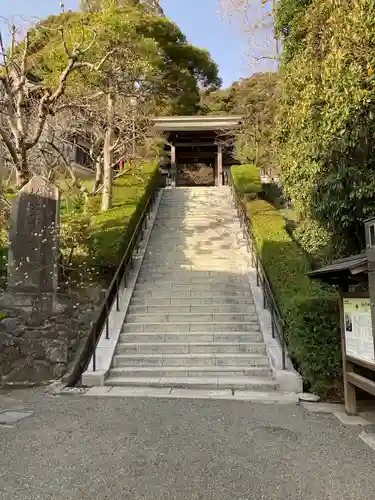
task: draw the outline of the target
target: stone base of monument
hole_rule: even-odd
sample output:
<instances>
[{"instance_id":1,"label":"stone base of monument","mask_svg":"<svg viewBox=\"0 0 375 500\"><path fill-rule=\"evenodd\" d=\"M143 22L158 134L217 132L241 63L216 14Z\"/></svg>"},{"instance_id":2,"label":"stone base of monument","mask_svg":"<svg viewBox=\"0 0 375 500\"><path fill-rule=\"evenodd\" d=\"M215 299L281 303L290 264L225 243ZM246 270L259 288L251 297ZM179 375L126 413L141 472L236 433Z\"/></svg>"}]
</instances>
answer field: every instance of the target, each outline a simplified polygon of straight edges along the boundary
<instances>
[{"instance_id":1,"label":"stone base of monument","mask_svg":"<svg viewBox=\"0 0 375 500\"><path fill-rule=\"evenodd\" d=\"M95 303L79 302L77 296L50 294L27 294L11 291L7 291L0 295L0 312L6 315L6 318L0 321L0 385L35 384L46 383L61 378L69 369L75 358L75 354L85 340L91 324L95 316L97 308Z\"/></svg>"},{"instance_id":2,"label":"stone base of monument","mask_svg":"<svg viewBox=\"0 0 375 500\"><path fill-rule=\"evenodd\" d=\"M6 307L12 307L23 310L27 312L38 314L39 313L46 313L51 314L63 312L70 305L65 296L60 296L55 293L38 293L20 292L7 289L0 298L0 303Z\"/></svg>"}]
</instances>

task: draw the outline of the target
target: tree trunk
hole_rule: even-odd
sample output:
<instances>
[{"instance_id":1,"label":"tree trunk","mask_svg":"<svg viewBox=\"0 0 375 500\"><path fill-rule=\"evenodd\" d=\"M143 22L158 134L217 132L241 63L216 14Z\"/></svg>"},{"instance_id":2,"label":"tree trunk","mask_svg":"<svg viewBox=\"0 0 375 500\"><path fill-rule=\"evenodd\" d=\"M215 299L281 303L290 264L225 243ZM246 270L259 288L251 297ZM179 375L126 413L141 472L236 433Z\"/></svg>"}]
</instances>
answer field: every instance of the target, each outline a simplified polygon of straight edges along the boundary
<instances>
[{"instance_id":1,"label":"tree trunk","mask_svg":"<svg viewBox=\"0 0 375 500\"><path fill-rule=\"evenodd\" d=\"M18 188L20 188L24 186L30 179L30 173L28 170L20 169L17 168L16 171L16 184Z\"/></svg>"},{"instance_id":2,"label":"tree trunk","mask_svg":"<svg viewBox=\"0 0 375 500\"><path fill-rule=\"evenodd\" d=\"M97 189L98 190L102 183L103 179L103 171L101 161L101 156L99 156L96 161L96 174L94 186L92 192L92 194L96 193Z\"/></svg>"},{"instance_id":3,"label":"tree trunk","mask_svg":"<svg viewBox=\"0 0 375 500\"><path fill-rule=\"evenodd\" d=\"M101 210L105 211L109 210L112 206L112 191L113 183L112 160L112 151L111 147L112 145L113 123L113 116L114 96L110 90L107 97L107 108L108 118L104 144L104 148L103 177L103 182L102 201Z\"/></svg>"}]
</instances>

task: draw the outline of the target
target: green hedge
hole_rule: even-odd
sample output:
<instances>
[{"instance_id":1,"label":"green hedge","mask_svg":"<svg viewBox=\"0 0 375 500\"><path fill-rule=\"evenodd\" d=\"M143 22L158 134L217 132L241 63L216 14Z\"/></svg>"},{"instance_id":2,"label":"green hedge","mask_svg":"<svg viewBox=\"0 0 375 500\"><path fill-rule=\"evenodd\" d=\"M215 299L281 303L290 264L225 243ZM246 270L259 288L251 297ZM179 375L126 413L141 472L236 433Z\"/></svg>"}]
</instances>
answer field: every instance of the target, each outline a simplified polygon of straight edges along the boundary
<instances>
[{"instance_id":1,"label":"green hedge","mask_svg":"<svg viewBox=\"0 0 375 500\"><path fill-rule=\"evenodd\" d=\"M259 168L252 164L247 164L243 165L239 165L231 167L231 171L236 180L236 185L239 192L242 195L250 194L255 193L259 193L262 189L260 177L260 172Z\"/></svg>"},{"instance_id":2,"label":"green hedge","mask_svg":"<svg viewBox=\"0 0 375 500\"><path fill-rule=\"evenodd\" d=\"M258 199L244 202L248 216L251 221L254 237L281 313L285 323L285 333L290 354L296 366L302 375L306 384L314 391L324 396L337 385L341 378L341 357L338 304L338 297L330 288L312 280L307 276L310 266L307 256L285 229L285 219L275 208L266 201ZM238 179L234 168L233 173L234 182L238 187Z\"/></svg>"},{"instance_id":3,"label":"green hedge","mask_svg":"<svg viewBox=\"0 0 375 500\"><path fill-rule=\"evenodd\" d=\"M105 268L117 267L119 261L127 247L150 194L159 180L157 164L144 165L140 174L136 175L129 175L119 178L114 182L113 201L113 208L105 212L99 212L100 200L100 196L98 197L99 203L98 207L95 206L95 197L91 202L92 204L90 209L93 213L91 222L90 241L89 245L90 251L90 255L95 257L95 264Z\"/></svg>"},{"instance_id":4,"label":"green hedge","mask_svg":"<svg viewBox=\"0 0 375 500\"><path fill-rule=\"evenodd\" d=\"M144 165L132 173L119 177L114 181L113 190L113 205L111 209L105 212L100 212L101 202L101 194L89 198L86 204L82 204L79 195L73 193L72 198L65 200L65 210L62 215L61 234L60 238L64 264L69 266L73 271L75 282L82 284L82 281L91 281L107 277L111 277L127 247L149 196L159 179L157 163ZM91 185L86 186L91 190Z\"/></svg>"}]
</instances>

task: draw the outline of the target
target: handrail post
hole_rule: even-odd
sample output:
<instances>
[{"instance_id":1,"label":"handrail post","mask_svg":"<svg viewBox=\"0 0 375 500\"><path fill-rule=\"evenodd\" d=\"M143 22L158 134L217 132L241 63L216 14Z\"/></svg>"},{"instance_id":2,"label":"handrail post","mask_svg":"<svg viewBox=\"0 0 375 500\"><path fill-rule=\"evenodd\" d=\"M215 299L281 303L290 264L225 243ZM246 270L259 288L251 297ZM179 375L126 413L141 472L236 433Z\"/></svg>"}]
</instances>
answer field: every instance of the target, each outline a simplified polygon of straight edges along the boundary
<instances>
[{"instance_id":1,"label":"handrail post","mask_svg":"<svg viewBox=\"0 0 375 500\"><path fill-rule=\"evenodd\" d=\"M109 340L109 309L108 302L106 302L106 339Z\"/></svg>"},{"instance_id":2,"label":"handrail post","mask_svg":"<svg viewBox=\"0 0 375 500\"><path fill-rule=\"evenodd\" d=\"M117 289L116 296L116 309L118 313L120 311L119 296L119 277L117 274L116 285Z\"/></svg>"},{"instance_id":3,"label":"handrail post","mask_svg":"<svg viewBox=\"0 0 375 500\"><path fill-rule=\"evenodd\" d=\"M93 353L93 372L97 371L96 370L96 333L95 331L94 340L94 345L95 347Z\"/></svg>"},{"instance_id":4,"label":"handrail post","mask_svg":"<svg viewBox=\"0 0 375 500\"><path fill-rule=\"evenodd\" d=\"M267 304L266 291L266 287L265 278L263 274L262 284L263 296L263 309L267 309Z\"/></svg>"},{"instance_id":5,"label":"handrail post","mask_svg":"<svg viewBox=\"0 0 375 500\"><path fill-rule=\"evenodd\" d=\"M259 256L256 256L256 284L258 288L260 286L259 277Z\"/></svg>"}]
</instances>

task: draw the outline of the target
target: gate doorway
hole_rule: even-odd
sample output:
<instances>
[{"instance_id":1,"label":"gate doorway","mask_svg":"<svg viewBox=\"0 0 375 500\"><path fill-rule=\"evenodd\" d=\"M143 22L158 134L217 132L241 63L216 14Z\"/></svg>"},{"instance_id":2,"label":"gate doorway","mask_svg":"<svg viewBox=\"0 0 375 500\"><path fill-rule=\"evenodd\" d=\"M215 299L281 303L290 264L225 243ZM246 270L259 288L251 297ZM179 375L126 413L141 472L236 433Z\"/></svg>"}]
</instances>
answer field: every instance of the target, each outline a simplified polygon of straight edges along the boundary
<instances>
[{"instance_id":1,"label":"gate doorway","mask_svg":"<svg viewBox=\"0 0 375 500\"><path fill-rule=\"evenodd\" d=\"M177 179L176 185L180 187L204 186L208 187L215 186L215 179L214 164L198 163L195 164L188 164L178 165Z\"/></svg>"}]
</instances>

